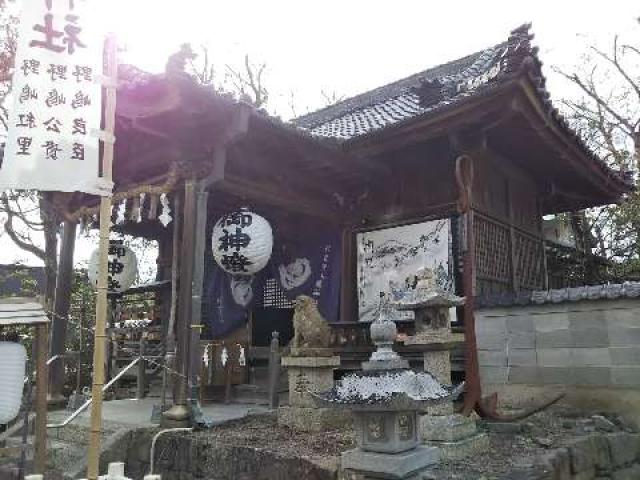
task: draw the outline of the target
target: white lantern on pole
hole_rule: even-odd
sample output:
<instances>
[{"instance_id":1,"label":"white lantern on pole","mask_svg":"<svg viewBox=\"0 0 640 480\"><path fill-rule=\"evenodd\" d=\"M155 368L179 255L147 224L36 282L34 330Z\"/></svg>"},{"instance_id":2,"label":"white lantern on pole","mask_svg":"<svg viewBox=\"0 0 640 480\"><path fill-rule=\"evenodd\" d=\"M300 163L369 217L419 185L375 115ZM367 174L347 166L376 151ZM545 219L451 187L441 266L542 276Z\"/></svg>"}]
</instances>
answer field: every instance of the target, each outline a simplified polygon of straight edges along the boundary
<instances>
[{"instance_id":1,"label":"white lantern on pole","mask_svg":"<svg viewBox=\"0 0 640 480\"><path fill-rule=\"evenodd\" d=\"M246 207L239 210L225 215L216 222L212 234L212 244L213 256L217 264L225 271L233 275L254 275L265 267L271 256L273 244L273 234L269 222L261 216L250 211Z\"/></svg>"},{"instance_id":2,"label":"white lantern on pole","mask_svg":"<svg viewBox=\"0 0 640 480\"><path fill-rule=\"evenodd\" d=\"M4 341L0 343L0 393L0 425L8 423L18 415L21 405L24 382L26 361L27 357L26 350L21 344L13 342L6 342Z\"/></svg>"},{"instance_id":3,"label":"white lantern on pole","mask_svg":"<svg viewBox=\"0 0 640 480\"><path fill-rule=\"evenodd\" d=\"M108 293L113 294L122 292L126 290L135 282L138 272L137 261L135 253L121 241L111 240L109 244L108 257ZM89 261L88 273L89 279L92 285L97 286L99 258L99 251L97 248L92 254Z\"/></svg>"}]
</instances>

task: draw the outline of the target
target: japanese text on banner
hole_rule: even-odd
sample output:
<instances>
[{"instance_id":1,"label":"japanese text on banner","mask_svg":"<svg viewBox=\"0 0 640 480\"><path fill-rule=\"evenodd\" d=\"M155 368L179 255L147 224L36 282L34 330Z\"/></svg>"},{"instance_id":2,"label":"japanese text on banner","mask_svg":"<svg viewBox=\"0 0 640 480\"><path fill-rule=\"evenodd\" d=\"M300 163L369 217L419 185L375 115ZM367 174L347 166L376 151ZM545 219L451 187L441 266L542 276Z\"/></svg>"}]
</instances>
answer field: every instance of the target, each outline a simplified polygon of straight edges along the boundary
<instances>
[{"instance_id":1,"label":"japanese text on banner","mask_svg":"<svg viewBox=\"0 0 640 480\"><path fill-rule=\"evenodd\" d=\"M101 105L101 88L94 78L102 72L102 36L89 24L91 4L89 0L23 0L13 85L14 100L9 119L9 129L3 162L0 168L0 189L36 189L48 191L76 191L99 194L105 194L98 179L99 149L98 138L91 133L100 129Z\"/></svg>"}]
</instances>

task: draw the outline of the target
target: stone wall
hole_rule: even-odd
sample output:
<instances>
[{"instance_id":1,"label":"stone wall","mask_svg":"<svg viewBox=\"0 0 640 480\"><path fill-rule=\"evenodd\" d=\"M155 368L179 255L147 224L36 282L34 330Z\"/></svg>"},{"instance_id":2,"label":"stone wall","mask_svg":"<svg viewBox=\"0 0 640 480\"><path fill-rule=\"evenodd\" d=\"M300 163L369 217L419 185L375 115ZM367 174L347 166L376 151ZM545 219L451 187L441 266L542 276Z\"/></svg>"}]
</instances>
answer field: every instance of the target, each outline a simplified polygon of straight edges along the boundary
<instances>
[{"instance_id":1,"label":"stone wall","mask_svg":"<svg viewBox=\"0 0 640 480\"><path fill-rule=\"evenodd\" d=\"M485 392L503 391L516 396L514 386L543 387L547 390L568 390L580 392L574 396L587 398L591 393L600 391L605 395L617 392L614 396L628 399L640 409L640 299L628 299L612 300L603 299L533 305L485 308L476 312L476 325L482 383ZM528 396L539 397L540 391L527 391Z\"/></svg>"},{"instance_id":2,"label":"stone wall","mask_svg":"<svg viewBox=\"0 0 640 480\"><path fill-rule=\"evenodd\" d=\"M337 465L320 465L304 458L282 456L264 449L226 444L209 437L205 433L182 434L178 433L162 435L156 444L154 473L161 474L163 480L283 480L296 479L319 480L335 480L337 473ZM150 449L152 437L159 430L147 429L139 429L126 433L119 441L102 453L100 461L100 472L106 471L109 462L125 462L126 477L138 479L149 473L150 463Z\"/></svg>"},{"instance_id":3,"label":"stone wall","mask_svg":"<svg viewBox=\"0 0 640 480\"><path fill-rule=\"evenodd\" d=\"M594 434L569 441L565 447L553 450L539 459L534 466L518 469L505 476L502 480L640 480L640 434L635 434L624 432L617 432L605 434Z\"/></svg>"}]
</instances>

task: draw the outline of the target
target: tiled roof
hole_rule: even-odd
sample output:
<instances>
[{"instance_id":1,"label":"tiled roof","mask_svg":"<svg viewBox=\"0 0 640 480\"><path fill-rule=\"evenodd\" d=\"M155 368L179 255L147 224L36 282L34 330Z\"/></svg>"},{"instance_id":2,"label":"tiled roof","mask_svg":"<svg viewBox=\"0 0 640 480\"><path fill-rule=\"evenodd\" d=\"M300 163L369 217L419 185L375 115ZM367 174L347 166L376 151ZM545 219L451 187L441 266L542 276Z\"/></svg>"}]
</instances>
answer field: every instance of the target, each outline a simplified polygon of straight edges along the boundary
<instances>
[{"instance_id":1,"label":"tiled roof","mask_svg":"<svg viewBox=\"0 0 640 480\"><path fill-rule=\"evenodd\" d=\"M371 132L442 107L474 94L479 87L495 80L501 71L499 65L508 49L509 43L505 42L455 61L429 69L398 81L343 101L321 110L296 118L293 123L315 135L346 140ZM432 84L436 91L431 101L425 101L423 92L429 90Z\"/></svg>"},{"instance_id":2,"label":"tiled roof","mask_svg":"<svg viewBox=\"0 0 640 480\"><path fill-rule=\"evenodd\" d=\"M481 308L498 307L500 306L558 304L559 303L598 300L631 299L640 297L640 282L627 282L620 284L611 284L575 287L528 292L524 292L517 294L506 294L482 297L477 298L475 302L477 307Z\"/></svg>"},{"instance_id":3,"label":"tiled roof","mask_svg":"<svg viewBox=\"0 0 640 480\"><path fill-rule=\"evenodd\" d=\"M546 88L546 80L541 69L542 63L538 57L538 48L531 45L533 35L529 32L530 24L525 24L512 31L507 41L455 61L432 68L292 120L294 125L316 137L341 141L350 141L417 118L426 116L456 105L471 97L482 95L500 87L510 80L524 76L530 79L545 111L571 141L581 150L591 162L591 166L613 180L617 194L632 190L633 181L620 172L611 170L604 161L594 154L570 126L550 100L550 95Z\"/></svg>"}]
</instances>

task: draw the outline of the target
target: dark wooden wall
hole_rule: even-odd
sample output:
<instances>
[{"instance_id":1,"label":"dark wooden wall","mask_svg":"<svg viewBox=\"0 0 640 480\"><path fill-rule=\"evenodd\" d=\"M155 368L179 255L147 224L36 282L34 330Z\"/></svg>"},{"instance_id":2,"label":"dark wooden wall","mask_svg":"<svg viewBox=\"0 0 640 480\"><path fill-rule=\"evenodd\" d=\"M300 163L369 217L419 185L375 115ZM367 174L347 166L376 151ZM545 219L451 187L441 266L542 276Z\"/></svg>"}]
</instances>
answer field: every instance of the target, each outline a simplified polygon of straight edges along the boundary
<instances>
[{"instance_id":1,"label":"dark wooden wall","mask_svg":"<svg viewBox=\"0 0 640 480\"><path fill-rule=\"evenodd\" d=\"M475 213L476 261L476 295L482 296L516 292L544 288L546 281L546 270L541 226L542 218L539 201L539 188L533 177L510 161L490 151L474 156L474 179L473 202Z\"/></svg>"}]
</instances>

